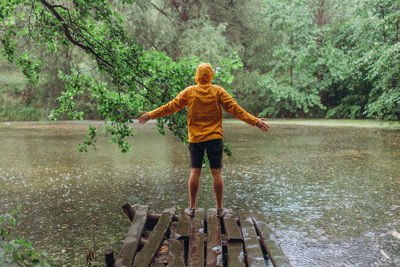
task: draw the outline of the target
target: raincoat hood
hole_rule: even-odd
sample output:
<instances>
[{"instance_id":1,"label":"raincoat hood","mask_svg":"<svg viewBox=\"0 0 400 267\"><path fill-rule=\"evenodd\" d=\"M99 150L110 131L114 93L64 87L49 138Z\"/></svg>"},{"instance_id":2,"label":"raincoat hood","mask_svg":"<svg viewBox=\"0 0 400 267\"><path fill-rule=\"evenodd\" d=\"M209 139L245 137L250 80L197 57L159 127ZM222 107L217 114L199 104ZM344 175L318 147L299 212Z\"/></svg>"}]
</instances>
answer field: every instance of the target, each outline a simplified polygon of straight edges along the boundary
<instances>
[{"instance_id":1,"label":"raincoat hood","mask_svg":"<svg viewBox=\"0 0 400 267\"><path fill-rule=\"evenodd\" d=\"M202 63L198 65L195 76L195 80L196 82L199 86L204 85L211 85L211 81L215 75L214 70L213 72L212 66L208 63Z\"/></svg>"}]
</instances>

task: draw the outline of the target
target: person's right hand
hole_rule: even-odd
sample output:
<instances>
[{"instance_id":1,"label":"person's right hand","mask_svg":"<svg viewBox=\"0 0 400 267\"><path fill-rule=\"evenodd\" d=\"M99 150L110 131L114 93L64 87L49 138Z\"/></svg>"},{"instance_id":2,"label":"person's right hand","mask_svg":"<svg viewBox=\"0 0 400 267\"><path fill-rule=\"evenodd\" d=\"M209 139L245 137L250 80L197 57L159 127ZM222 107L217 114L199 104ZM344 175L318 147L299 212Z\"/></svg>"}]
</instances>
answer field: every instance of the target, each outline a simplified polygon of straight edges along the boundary
<instances>
[{"instance_id":1,"label":"person's right hand","mask_svg":"<svg viewBox=\"0 0 400 267\"><path fill-rule=\"evenodd\" d=\"M265 118L259 118L257 123L256 125L260 130L264 132L268 132L269 130L269 126L264 122L263 121L267 119Z\"/></svg>"},{"instance_id":2,"label":"person's right hand","mask_svg":"<svg viewBox=\"0 0 400 267\"><path fill-rule=\"evenodd\" d=\"M142 124L148 121L149 119L150 121L150 117L148 112L146 111L142 111L139 113L143 114L139 119L139 124Z\"/></svg>"}]
</instances>

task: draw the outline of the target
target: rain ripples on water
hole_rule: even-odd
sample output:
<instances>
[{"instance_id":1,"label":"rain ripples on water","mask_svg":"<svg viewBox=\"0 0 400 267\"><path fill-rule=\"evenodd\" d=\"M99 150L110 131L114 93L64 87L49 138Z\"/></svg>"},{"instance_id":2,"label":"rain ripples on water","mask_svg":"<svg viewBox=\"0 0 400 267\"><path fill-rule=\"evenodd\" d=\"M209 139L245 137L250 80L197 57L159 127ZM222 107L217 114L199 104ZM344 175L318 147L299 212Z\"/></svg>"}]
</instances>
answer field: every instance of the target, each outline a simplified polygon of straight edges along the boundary
<instances>
[{"instance_id":1,"label":"rain ripples on water","mask_svg":"<svg viewBox=\"0 0 400 267\"><path fill-rule=\"evenodd\" d=\"M232 158L224 158L225 205L236 210L241 208L262 212L268 219L284 251L294 266L367 266L391 266L400 265L400 241L391 233L400 231L400 131L396 130L341 127L326 127L283 125L273 125L267 136L243 123L229 123L224 124L225 138L233 147L234 154ZM107 247L119 248L129 225L121 207L125 202L147 204L157 212L172 206L186 207L188 203L187 190L187 179L190 171L187 147L181 144L179 140L168 134L164 137L158 134L154 123L135 127L137 134L133 138L133 151L123 156L116 147L100 139L96 150L89 153L78 153L75 148L85 135L89 124L99 124L99 122L19 123L0 124L1 155L0 168L0 215L20 207L22 212L16 232L19 236L30 238L36 247L47 251L66 266L85 266L87 250L97 246L100 257L103 249ZM206 209L214 206L212 178L207 171L203 171L197 205Z\"/></svg>"}]
</instances>

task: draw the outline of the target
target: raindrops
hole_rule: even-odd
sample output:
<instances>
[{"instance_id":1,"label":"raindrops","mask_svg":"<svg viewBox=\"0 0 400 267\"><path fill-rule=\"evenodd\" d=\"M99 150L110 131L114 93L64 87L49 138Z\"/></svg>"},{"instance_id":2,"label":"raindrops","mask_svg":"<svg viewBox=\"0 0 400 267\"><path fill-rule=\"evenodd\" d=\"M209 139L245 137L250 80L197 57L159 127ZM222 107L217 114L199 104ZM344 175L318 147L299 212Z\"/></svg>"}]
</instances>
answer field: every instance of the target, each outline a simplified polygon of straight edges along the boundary
<instances>
[{"instance_id":1,"label":"raindrops","mask_svg":"<svg viewBox=\"0 0 400 267\"><path fill-rule=\"evenodd\" d=\"M224 124L227 142L233 146L233 158L224 158L223 176L225 184L224 204L234 209L246 209L262 212L267 216L285 252L296 262L304 266L317 265L324 266L334 262L342 262L346 265L373 265L382 260L383 266L389 262L399 263L400 242L394 230L400 228L399 215L400 183L398 173L400 145L400 135L387 136L386 131L366 131L362 129L341 129L337 128L276 126L267 138L252 133L243 125ZM57 127L37 128L8 134L6 146L1 148L2 158L0 165L0 213L12 210L19 205L23 208L19 232L27 237L31 236L35 244L58 258L61 263L72 262L77 266L81 266L89 249L93 250L93 238L97 247L104 248L121 243L129 223L119 208L125 202L147 204L158 212L175 205L187 207L187 180L190 173L187 148L172 136L161 137L153 127L142 128L135 137L134 149L127 155L123 155L109 143L99 141L97 152L77 153L75 147L87 130L80 123L77 128L71 127L69 133L64 135ZM202 172L197 206L205 208L214 207L215 203L212 187L212 178L208 170ZM379 250L384 251L391 259L385 257Z\"/></svg>"}]
</instances>

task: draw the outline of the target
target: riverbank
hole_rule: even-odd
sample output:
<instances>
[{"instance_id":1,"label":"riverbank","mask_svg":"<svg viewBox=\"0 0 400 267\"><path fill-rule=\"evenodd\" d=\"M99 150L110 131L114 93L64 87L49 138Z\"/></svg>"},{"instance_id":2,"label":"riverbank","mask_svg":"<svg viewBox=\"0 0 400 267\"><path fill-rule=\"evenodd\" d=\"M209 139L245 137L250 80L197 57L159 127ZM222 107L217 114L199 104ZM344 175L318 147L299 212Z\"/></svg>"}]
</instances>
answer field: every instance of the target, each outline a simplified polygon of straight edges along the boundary
<instances>
[{"instance_id":1,"label":"riverbank","mask_svg":"<svg viewBox=\"0 0 400 267\"><path fill-rule=\"evenodd\" d=\"M267 119L266 123L273 125L291 125L314 126L339 127L350 127L371 128L381 128L396 129L400 129L400 121L383 121L367 119ZM233 119L225 120L230 122L228 123L236 123L241 121Z\"/></svg>"},{"instance_id":2,"label":"riverbank","mask_svg":"<svg viewBox=\"0 0 400 267\"><path fill-rule=\"evenodd\" d=\"M384 121L365 119L267 119L267 123L271 125L294 125L326 127L348 127L369 128L392 129L400 129L400 121ZM99 125L103 124L103 121L97 120L71 121L52 121L45 120L41 121L33 121L29 122L25 121L7 122L0 122L0 127L3 126L11 125L11 124L15 127L21 127L25 128L30 127L31 122L35 128L46 127L51 127L51 125L63 124L67 123L76 124L81 124L86 127L86 123L92 124ZM224 119L224 124L229 124L244 123L237 119ZM155 123L155 120L150 120L149 123ZM134 120L134 123L137 123L137 120Z\"/></svg>"}]
</instances>

